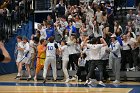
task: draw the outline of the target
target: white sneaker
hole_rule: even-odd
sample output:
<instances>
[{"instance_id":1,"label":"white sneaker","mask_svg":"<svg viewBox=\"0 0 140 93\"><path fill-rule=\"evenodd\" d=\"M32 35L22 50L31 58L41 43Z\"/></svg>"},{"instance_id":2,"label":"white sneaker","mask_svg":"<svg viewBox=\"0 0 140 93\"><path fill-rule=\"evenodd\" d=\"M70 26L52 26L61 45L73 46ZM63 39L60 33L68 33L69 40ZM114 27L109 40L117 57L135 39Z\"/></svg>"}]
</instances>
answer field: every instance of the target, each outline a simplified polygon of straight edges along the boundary
<instances>
[{"instance_id":1,"label":"white sneaker","mask_svg":"<svg viewBox=\"0 0 140 93\"><path fill-rule=\"evenodd\" d=\"M130 69L131 68L127 68L127 73Z\"/></svg>"},{"instance_id":2,"label":"white sneaker","mask_svg":"<svg viewBox=\"0 0 140 93\"><path fill-rule=\"evenodd\" d=\"M80 79L77 81L82 82L82 80Z\"/></svg>"},{"instance_id":3,"label":"white sneaker","mask_svg":"<svg viewBox=\"0 0 140 93\"><path fill-rule=\"evenodd\" d=\"M78 82L78 76L77 75L73 76L75 77L77 82Z\"/></svg>"},{"instance_id":4,"label":"white sneaker","mask_svg":"<svg viewBox=\"0 0 140 93\"><path fill-rule=\"evenodd\" d=\"M99 81L99 85L105 86L105 84L101 81Z\"/></svg>"},{"instance_id":5,"label":"white sneaker","mask_svg":"<svg viewBox=\"0 0 140 93\"><path fill-rule=\"evenodd\" d=\"M91 81L87 84L89 85L93 84L93 81Z\"/></svg>"},{"instance_id":6,"label":"white sneaker","mask_svg":"<svg viewBox=\"0 0 140 93\"><path fill-rule=\"evenodd\" d=\"M136 68L134 67L129 69L132 71L136 71Z\"/></svg>"},{"instance_id":7,"label":"white sneaker","mask_svg":"<svg viewBox=\"0 0 140 93\"><path fill-rule=\"evenodd\" d=\"M118 80L113 81L114 84L119 84L121 82Z\"/></svg>"},{"instance_id":8,"label":"white sneaker","mask_svg":"<svg viewBox=\"0 0 140 93\"><path fill-rule=\"evenodd\" d=\"M109 78L107 78L106 83L110 83L111 79Z\"/></svg>"},{"instance_id":9,"label":"white sneaker","mask_svg":"<svg viewBox=\"0 0 140 93\"><path fill-rule=\"evenodd\" d=\"M106 79L109 81L111 81L111 78Z\"/></svg>"},{"instance_id":10,"label":"white sneaker","mask_svg":"<svg viewBox=\"0 0 140 93\"><path fill-rule=\"evenodd\" d=\"M87 85L89 83L89 79L88 81L87 79L84 85Z\"/></svg>"},{"instance_id":11,"label":"white sneaker","mask_svg":"<svg viewBox=\"0 0 140 93\"><path fill-rule=\"evenodd\" d=\"M95 79L91 79L89 83L88 82L89 85L92 84L96 83L98 81Z\"/></svg>"},{"instance_id":12,"label":"white sneaker","mask_svg":"<svg viewBox=\"0 0 140 93\"><path fill-rule=\"evenodd\" d=\"M34 76L34 81L37 82L37 78L35 77Z\"/></svg>"},{"instance_id":13,"label":"white sneaker","mask_svg":"<svg viewBox=\"0 0 140 93\"><path fill-rule=\"evenodd\" d=\"M95 70L96 71L100 70L96 67Z\"/></svg>"},{"instance_id":14,"label":"white sneaker","mask_svg":"<svg viewBox=\"0 0 140 93\"><path fill-rule=\"evenodd\" d=\"M68 83L70 80L68 77L65 82L66 83Z\"/></svg>"},{"instance_id":15,"label":"white sneaker","mask_svg":"<svg viewBox=\"0 0 140 93\"><path fill-rule=\"evenodd\" d=\"M72 77L71 80L73 81L78 80L74 77Z\"/></svg>"}]
</instances>

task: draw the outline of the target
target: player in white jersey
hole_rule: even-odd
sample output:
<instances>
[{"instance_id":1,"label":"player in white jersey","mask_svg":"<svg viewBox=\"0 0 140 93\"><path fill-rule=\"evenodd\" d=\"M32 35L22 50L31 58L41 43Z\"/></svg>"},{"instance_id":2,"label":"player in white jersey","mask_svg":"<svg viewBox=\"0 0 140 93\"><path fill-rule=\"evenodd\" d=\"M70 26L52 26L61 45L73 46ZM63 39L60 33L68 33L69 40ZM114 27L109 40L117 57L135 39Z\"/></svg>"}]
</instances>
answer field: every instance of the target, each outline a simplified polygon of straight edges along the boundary
<instances>
[{"instance_id":1,"label":"player in white jersey","mask_svg":"<svg viewBox=\"0 0 140 93\"><path fill-rule=\"evenodd\" d=\"M17 59L16 60L17 64L16 62L17 66L18 66L21 59L22 59L23 55L23 51L19 50L19 48L23 48L23 47L22 37L21 36L17 36L17 44L16 48L17 52Z\"/></svg>"},{"instance_id":2,"label":"player in white jersey","mask_svg":"<svg viewBox=\"0 0 140 93\"><path fill-rule=\"evenodd\" d=\"M17 36L17 42L16 51L17 51L16 64L18 69L19 65L19 64L23 56L24 52L19 49L24 47L23 46L22 37L21 36ZM17 74L16 78L21 76L20 75L20 74Z\"/></svg>"},{"instance_id":3,"label":"player in white jersey","mask_svg":"<svg viewBox=\"0 0 140 93\"><path fill-rule=\"evenodd\" d=\"M20 48L18 49L24 52L24 54L21 60L20 61L18 69L18 74L21 75L22 67L23 64L25 64L29 77L28 76L27 81L31 80L31 76L30 67L31 58L30 49L30 44L29 46L28 39L27 38L23 38L23 42L24 44L23 48Z\"/></svg>"},{"instance_id":4,"label":"player in white jersey","mask_svg":"<svg viewBox=\"0 0 140 93\"><path fill-rule=\"evenodd\" d=\"M49 65L51 64L51 65L53 72L53 77L55 82L57 78L56 65L56 55L59 49L58 50L58 46L55 42L54 44L54 37L50 37L49 39L49 43L47 44L46 57L44 65L43 76L44 80L43 83L47 82L46 81L46 78L48 70Z\"/></svg>"},{"instance_id":5,"label":"player in white jersey","mask_svg":"<svg viewBox=\"0 0 140 93\"><path fill-rule=\"evenodd\" d=\"M66 45L66 41L62 41L61 43L60 52L61 50L62 60L62 67L64 74L64 75L66 79L66 81L64 82L68 83L70 79L69 80L69 76L67 68L69 60L69 55L68 46Z\"/></svg>"}]
</instances>

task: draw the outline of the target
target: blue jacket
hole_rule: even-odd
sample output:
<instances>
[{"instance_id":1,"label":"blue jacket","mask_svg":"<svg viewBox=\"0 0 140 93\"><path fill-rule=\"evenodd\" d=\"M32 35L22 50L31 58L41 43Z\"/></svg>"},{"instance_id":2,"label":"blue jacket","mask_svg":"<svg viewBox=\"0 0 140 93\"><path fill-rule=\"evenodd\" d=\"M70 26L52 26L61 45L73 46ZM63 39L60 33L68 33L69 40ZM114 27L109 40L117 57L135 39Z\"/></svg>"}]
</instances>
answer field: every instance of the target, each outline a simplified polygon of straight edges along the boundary
<instances>
[{"instance_id":1,"label":"blue jacket","mask_svg":"<svg viewBox=\"0 0 140 93\"><path fill-rule=\"evenodd\" d=\"M54 36L54 28L52 27L48 28L46 30L46 35L47 35L46 39L51 38L49 37Z\"/></svg>"},{"instance_id":2,"label":"blue jacket","mask_svg":"<svg viewBox=\"0 0 140 93\"><path fill-rule=\"evenodd\" d=\"M72 26L72 33L77 33L76 27ZM68 26L65 28L68 29L69 32L71 28L69 27L71 26Z\"/></svg>"}]
</instances>

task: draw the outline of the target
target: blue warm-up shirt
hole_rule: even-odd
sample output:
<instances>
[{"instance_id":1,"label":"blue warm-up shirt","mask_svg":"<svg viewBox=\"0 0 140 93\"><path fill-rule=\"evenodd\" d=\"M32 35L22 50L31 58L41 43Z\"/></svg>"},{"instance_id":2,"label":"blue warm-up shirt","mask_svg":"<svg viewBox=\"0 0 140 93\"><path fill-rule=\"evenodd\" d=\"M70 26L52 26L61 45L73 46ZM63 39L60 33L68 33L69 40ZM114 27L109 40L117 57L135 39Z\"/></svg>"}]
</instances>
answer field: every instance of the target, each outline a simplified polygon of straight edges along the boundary
<instances>
[{"instance_id":1,"label":"blue warm-up shirt","mask_svg":"<svg viewBox=\"0 0 140 93\"><path fill-rule=\"evenodd\" d=\"M47 35L46 39L51 38L49 37L54 36L54 28L52 27L48 28L46 30L46 35Z\"/></svg>"},{"instance_id":2,"label":"blue warm-up shirt","mask_svg":"<svg viewBox=\"0 0 140 93\"><path fill-rule=\"evenodd\" d=\"M77 33L76 27L72 26L72 34L73 33ZM69 32L71 29L71 27L69 26L68 26L65 28L68 29Z\"/></svg>"}]
</instances>

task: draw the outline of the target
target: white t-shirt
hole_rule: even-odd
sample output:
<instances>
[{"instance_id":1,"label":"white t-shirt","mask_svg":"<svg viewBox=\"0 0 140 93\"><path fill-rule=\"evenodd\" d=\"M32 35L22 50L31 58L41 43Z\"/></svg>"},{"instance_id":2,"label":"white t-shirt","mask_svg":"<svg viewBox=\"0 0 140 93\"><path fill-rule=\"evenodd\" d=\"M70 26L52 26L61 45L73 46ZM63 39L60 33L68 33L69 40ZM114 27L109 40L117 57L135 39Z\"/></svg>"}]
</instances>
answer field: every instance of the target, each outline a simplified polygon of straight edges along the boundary
<instances>
[{"instance_id":1,"label":"white t-shirt","mask_svg":"<svg viewBox=\"0 0 140 93\"><path fill-rule=\"evenodd\" d=\"M30 53L34 53L35 52L33 46L34 48L34 41L32 40L30 40Z\"/></svg>"},{"instance_id":2,"label":"white t-shirt","mask_svg":"<svg viewBox=\"0 0 140 93\"><path fill-rule=\"evenodd\" d=\"M130 38L129 42L128 42L131 46L131 47L133 51L136 47L135 48L135 43L137 43L137 40L134 38Z\"/></svg>"},{"instance_id":3,"label":"white t-shirt","mask_svg":"<svg viewBox=\"0 0 140 93\"><path fill-rule=\"evenodd\" d=\"M47 35L46 32L46 28L42 28L41 32L40 30L41 37L40 35L40 41L42 39L46 39Z\"/></svg>"},{"instance_id":4,"label":"white t-shirt","mask_svg":"<svg viewBox=\"0 0 140 93\"><path fill-rule=\"evenodd\" d=\"M67 43L68 44L68 48L69 54L76 54L77 53L76 48L76 46L73 41L70 40L70 37Z\"/></svg>"},{"instance_id":5,"label":"white t-shirt","mask_svg":"<svg viewBox=\"0 0 140 93\"><path fill-rule=\"evenodd\" d=\"M109 53L106 52L106 51L108 48L108 46L105 46L101 48L101 59L104 60L110 59L109 58Z\"/></svg>"},{"instance_id":6,"label":"white t-shirt","mask_svg":"<svg viewBox=\"0 0 140 93\"><path fill-rule=\"evenodd\" d=\"M78 28L80 28L82 26L82 22L80 21L76 22L78 21L75 22L75 27Z\"/></svg>"},{"instance_id":7,"label":"white t-shirt","mask_svg":"<svg viewBox=\"0 0 140 93\"><path fill-rule=\"evenodd\" d=\"M23 43L24 42L18 42L17 47L20 48L24 48ZM17 56L23 56L24 52L20 50L18 50Z\"/></svg>"},{"instance_id":8,"label":"white t-shirt","mask_svg":"<svg viewBox=\"0 0 140 93\"><path fill-rule=\"evenodd\" d=\"M93 30L94 35L97 39L97 37L103 36L103 31L102 33L103 26L101 26L103 25L99 26L99 28L96 28L96 32L94 28ZM97 31L98 29L98 33Z\"/></svg>"},{"instance_id":9,"label":"white t-shirt","mask_svg":"<svg viewBox=\"0 0 140 93\"><path fill-rule=\"evenodd\" d=\"M66 20L65 22L61 21L60 22L61 26L65 28L66 27L68 26L68 22Z\"/></svg>"},{"instance_id":10,"label":"white t-shirt","mask_svg":"<svg viewBox=\"0 0 140 93\"><path fill-rule=\"evenodd\" d=\"M120 44L117 40L113 43L112 41L109 48L111 49L111 51L110 56L111 54L113 58L120 58L121 56L121 45Z\"/></svg>"},{"instance_id":11,"label":"white t-shirt","mask_svg":"<svg viewBox=\"0 0 140 93\"><path fill-rule=\"evenodd\" d=\"M65 45L60 47L62 51L62 60L68 60L69 58L69 54L68 47L69 46Z\"/></svg>"},{"instance_id":12,"label":"white t-shirt","mask_svg":"<svg viewBox=\"0 0 140 93\"><path fill-rule=\"evenodd\" d=\"M115 27L114 25L114 31L118 30L117 29L116 25ZM120 24L118 28L122 30L123 30L121 26L120 27Z\"/></svg>"},{"instance_id":13,"label":"white t-shirt","mask_svg":"<svg viewBox=\"0 0 140 93\"><path fill-rule=\"evenodd\" d=\"M56 52L55 43L48 43L47 45L46 56L49 57L56 57Z\"/></svg>"},{"instance_id":14,"label":"white t-shirt","mask_svg":"<svg viewBox=\"0 0 140 93\"><path fill-rule=\"evenodd\" d=\"M97 19L97 22L100 23L102 22L102 11L98 12L98 10L95 15L96 15Z\"/></svg>"},{"instance_id":15,"label":"white t-shirt","mask_svg":"<svg viewBox=\"0 0 140 93\"><path fill-rule=\"evenodd\" d=\"M100 60L101 58L101 49L103 46L103 44L87 44L87 47L90 48L91 52L90 53L90 59L93 60Z\"/></svg>"},{"instance_id":16,"label":"white t-shirt","mask_svg":"<svg viewBox=\"0 0 140 93\"><path fill-rule=\"evenodd\" d=\"M25 43L23 47L24 49L24 56L29 57L31 57L30 50L30 46L28 42L26 44Z\"/></svg>"},{"instance_id":17,"label":"white t-shirt","mask_svg":"<svg viewBox=\"0 0 140 93\"><path fill-rule=\"evenodd\" d=\"M123 43L122 49L125 50L130 50L130 47L128 46L129 42L128 41L126 42L122 41Z\"/></svg>"}]
</instances>

